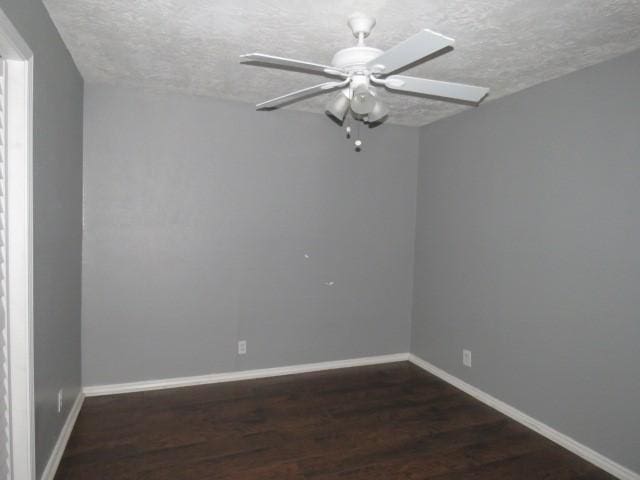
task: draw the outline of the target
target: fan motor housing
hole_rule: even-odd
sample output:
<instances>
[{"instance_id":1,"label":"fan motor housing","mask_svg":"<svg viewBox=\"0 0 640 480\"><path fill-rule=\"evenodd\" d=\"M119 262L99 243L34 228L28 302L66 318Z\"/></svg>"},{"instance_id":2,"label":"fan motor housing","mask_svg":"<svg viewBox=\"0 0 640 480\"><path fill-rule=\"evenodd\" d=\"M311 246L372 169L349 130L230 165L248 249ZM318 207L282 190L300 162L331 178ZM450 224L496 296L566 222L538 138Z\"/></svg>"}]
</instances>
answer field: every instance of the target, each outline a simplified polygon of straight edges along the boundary
<instances>
[{"instance_id":1,"label":"fan motor housing","mask_svg":"<svg viewBox=\"0 0 640 480\"><path fill-rule=\"evenodd\" d=\"M364 46L356 46L339 50L334 56L331 63L333 67L343 69L349 72L359 71L363 70L368 62L380 56L383 52L382 50L376 48Z\"/></svg>"}]
</instances>

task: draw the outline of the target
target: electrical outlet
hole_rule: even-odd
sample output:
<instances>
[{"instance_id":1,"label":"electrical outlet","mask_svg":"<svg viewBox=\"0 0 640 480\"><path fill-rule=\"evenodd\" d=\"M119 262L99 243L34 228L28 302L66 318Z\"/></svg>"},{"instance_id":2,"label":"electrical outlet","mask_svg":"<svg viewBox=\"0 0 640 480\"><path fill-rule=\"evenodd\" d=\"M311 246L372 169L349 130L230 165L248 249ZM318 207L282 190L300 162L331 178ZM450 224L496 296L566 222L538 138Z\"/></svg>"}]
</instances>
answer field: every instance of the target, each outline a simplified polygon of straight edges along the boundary
<instances>
[{"instance_id":1,"label":"electrical outlet","mask_svg":"<svg viewBox=\"0 0 640 480\"><path fill-rule=\"evenodd\" d=\"M62 409L63 399L63 389L61 389L58 391L57 402L57 409L58 413L61 413Z\"/></svg>"},{"instance_id":2,"label":"electrical outlet","mask_svg":"<svg viewBox=\"0 0 640 480\"><path fill-rule=\"evenodd\" d=\"M238 342L238 353L239 355L243 355L247 353L247 344L246 340L242 340Z\"/></svg>"},{"instance_id":3,"label":"electrical outlet","mask_svg":"<svg viewBox=\"0 0 640 480\"><path fill-rule=\"evenodd\" d=\"M471 367L472 365L472 354L470 350L463 349L463 364L468 367Z\"/></svg>"}]
</instances>

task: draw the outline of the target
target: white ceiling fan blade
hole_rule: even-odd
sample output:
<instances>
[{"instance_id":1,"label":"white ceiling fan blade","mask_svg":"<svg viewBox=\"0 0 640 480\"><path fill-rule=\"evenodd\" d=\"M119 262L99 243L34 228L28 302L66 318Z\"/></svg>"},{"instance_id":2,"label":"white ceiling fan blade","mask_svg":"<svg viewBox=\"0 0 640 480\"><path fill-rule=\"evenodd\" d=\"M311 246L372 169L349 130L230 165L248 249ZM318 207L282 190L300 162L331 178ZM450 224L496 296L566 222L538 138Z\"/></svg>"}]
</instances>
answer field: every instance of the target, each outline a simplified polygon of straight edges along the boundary
<instances>
[{"instance_id":1,"label":"white ceiling fan blade","mask_svg":"<svg viewBox=\"0 0 640 480\"><path fill-rule=\"evenodd\" d=\"M303 89L260 103L256 105L256 109L261 109L276 108L316 94L337 89L347 86L350 81L348 78L347 80L340 82L328 82Z\"/></svg>"},{"instance_id":2,"label":"white ceiling fan blade","mask_svg":"<svg viewBox=\"0 0 640 480\"><path fill-rule=\"evenodd\" d=\"M392 90L409 93L435 97L441 100L477 104L481 102L489 92L488 88L455 83L407 76L394 75L386 78L383 82L386 87Z\"/></svg>"},{"instance_id":3,"label":"white ceiling fan blade","mask_svg":"<svg viewBox=\"0 0 640 480\"><path fill-rule=\"evenodd\" d=\"M279 67L285 67L303 70L313 73L323 74L332 76L347 77L347 73L333 67L316 63L303 61L281 57L258 53L251 53L249 54L241 55L240 58L244 61L250 61L262 63Z\"/></svg>"},{"instance_id":4,"label":"white ceiling fan blade","mask_svg":"<svg viewBox=\"0 0 640 480\"><path fill-rule=\"evenodd\" d=\"M455 42L454 39L450 38L427 29L425 29L420 32L386 51L376 58L367 63L367 67L374 73L381 73L388 74L435 54L445 49L452 47Z\"/></svg>"}]
</instances>

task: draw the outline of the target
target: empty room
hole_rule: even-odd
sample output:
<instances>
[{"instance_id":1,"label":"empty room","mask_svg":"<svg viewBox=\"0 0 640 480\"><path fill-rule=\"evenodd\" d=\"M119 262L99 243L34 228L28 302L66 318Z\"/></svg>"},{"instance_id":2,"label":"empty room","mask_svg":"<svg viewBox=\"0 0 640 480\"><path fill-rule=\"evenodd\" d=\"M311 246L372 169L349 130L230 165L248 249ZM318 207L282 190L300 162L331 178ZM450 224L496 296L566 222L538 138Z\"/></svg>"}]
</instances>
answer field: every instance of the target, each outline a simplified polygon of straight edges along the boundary
<instances>
[{"instance_id":1,"label":"empty room","mask_svg":"<svg viewBox=\"0 0 640 480\"><path fill-rule=\"evenodd\" d=\"M34 0L0 0L0 480L640 480L640 0Z\"/></svg>"}]
</instances>

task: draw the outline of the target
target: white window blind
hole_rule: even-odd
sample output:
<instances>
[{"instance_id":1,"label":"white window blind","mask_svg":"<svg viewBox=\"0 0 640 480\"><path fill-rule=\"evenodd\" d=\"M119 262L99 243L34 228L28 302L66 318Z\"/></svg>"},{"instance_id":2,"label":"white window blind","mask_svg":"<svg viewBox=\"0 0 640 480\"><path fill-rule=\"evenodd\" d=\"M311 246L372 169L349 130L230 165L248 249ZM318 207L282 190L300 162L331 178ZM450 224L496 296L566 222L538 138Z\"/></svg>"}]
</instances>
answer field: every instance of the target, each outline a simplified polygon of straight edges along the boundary
<instances>
[{"instance_id":1,"label":"white window blind","mask_svg":"<svg viewBox=\"0 0 640 480\"><path fill-rule=\"evenodd\" d=\"M10 459L9 450L10 446L9 427L10 418L8 409L9 405L8 384L8 336L6 290L6 216L6 130L6 104L5 100L6 86L6 62L0 58L0 360L1 364L0 373L0 400L1 404L0 429L2 441L0 445L0 478L10 478Z\"/></svg>"}]
</instances>

